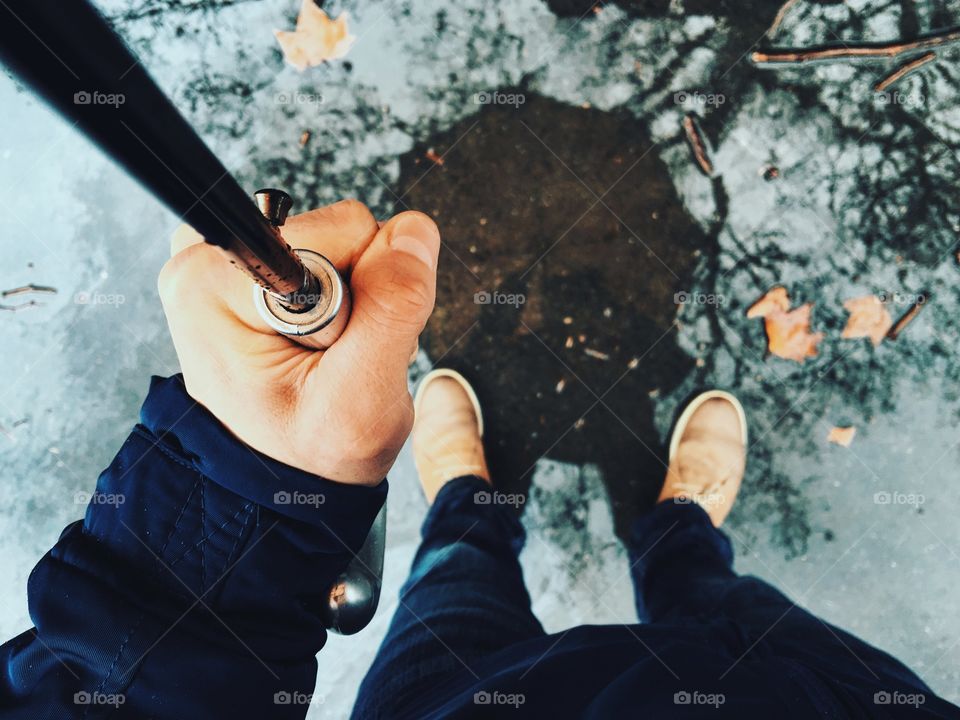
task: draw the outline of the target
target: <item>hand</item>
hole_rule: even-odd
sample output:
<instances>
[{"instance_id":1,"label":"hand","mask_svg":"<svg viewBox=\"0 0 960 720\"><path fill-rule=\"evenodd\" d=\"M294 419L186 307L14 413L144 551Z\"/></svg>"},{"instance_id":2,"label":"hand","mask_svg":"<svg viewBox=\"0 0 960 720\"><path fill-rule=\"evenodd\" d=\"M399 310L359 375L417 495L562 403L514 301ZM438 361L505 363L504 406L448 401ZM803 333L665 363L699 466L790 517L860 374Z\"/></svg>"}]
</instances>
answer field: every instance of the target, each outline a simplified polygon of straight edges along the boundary
<instances>
[{"instance_id":1,"label":"hand","mask_svg":"<svg viewBox=\"0 0 960 720\"><path fill-rule=\"evenodd\" d=\"M384 478L413 426L412 402L407 387L407 369L420 334L434 306L440 234L430 217L416 212L401 213L381 226L360 202L349 200L289 218L281 231L290 246L318 251L332 261L350 282L353 310L343 335L326 351L309 350L270 329L259 316L252 301L252 281L235 267L219 249L205 243L193 229L183 225L172 238L172 256L158 277L160 294L189 394L204 406L247 445L279 461L337 482L374 485Z\"/></svg>"}]
</instances>

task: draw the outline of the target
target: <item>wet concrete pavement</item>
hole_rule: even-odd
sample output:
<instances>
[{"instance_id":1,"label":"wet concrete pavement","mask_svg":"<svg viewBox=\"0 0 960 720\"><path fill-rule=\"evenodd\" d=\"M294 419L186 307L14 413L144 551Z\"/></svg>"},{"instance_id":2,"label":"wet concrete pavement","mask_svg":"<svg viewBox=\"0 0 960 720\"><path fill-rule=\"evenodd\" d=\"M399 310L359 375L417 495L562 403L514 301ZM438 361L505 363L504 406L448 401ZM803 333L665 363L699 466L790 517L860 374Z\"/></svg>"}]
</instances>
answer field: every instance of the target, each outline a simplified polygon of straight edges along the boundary
<instances>
[{"instance_id":1,"label":"wet concrete pavement","mask_svg":"<svg viewBox=\"0 0 960 720\"><path fill-rule=\"evenodd\" d=\"M960 137L955 48L880 96L872 89L896 61L822 64L774 70L749 63L751 48L894 39L960 23L960 8L945 2L798 2L771 40L764 35L780 3L621 2L594 11L584 2L327 3L329 11L349 10L357 43L344 61L299 74L283 65L269 29L292 26L298 4L279 0L101 3L178 104L245 185L287 187L302 208L355 195L382 216L407 207L433 213L444 234L438 301L412 379L438 361L469 373L487 407L494 467L505 487L529 494L523 517L531 536L522 560L536 610L550 631L575 623L633 621L624 554L614 535L656 492L670 420L683 398L702 386L722 386L738 392L753 429L747 480L729 524L740 568L774 582L811 610L900 656L947 698L960 701L958 432L957 147ZM0 394L0 450L13 501L0 514L3 541L0 627L8 637L28 626L24 590L28 569L82 510L74 494L90 487L133 421L149 375L177 371L153 288L173 219L45 110L3 78L2 177L13 211L0 220L4 241L3 288L35 281L61 290L42 307L0 315L1 370L10 380ZM357 639L334 639L320 658L319 703L310 717L341 717L382 634L413 551L424 508L406 451L394 472L384 605L372 627ZM787 286L795 304L814 302L813 329L827 333L818 356L800 364L766 356L762 324L745 318L746 307L777 283ZM841 340L845 299L883 293L897 317L922 293L930 301L897 341ZM696 115L716 171L707 178L693 161L681 120ZM827 444L826 433L837 424L859 427L849 449Z\"/></svg>"}]
</instances>

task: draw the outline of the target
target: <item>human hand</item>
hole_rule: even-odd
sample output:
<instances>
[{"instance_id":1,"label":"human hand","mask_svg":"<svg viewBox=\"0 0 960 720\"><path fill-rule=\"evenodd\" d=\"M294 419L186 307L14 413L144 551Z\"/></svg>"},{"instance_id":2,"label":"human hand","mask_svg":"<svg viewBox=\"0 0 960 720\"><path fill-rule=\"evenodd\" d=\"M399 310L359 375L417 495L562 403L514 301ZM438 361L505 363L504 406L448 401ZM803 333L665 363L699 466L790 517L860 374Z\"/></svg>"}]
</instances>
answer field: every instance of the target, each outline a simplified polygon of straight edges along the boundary
<instances>
[{"instance_id":1,"label":"human hand","mask_svg":"<svg viewBox=\"0 0 960 720\"><path fill-rule=\"evenodd\" d=\"M159 275L160 294L189 394L204 406L247 445L279 461L326 478L345 483L374 485L384 478L413 426L412 400L407 388L407 367L434 304L440 235L432 219L418 212L403 212L380 226L367 208L357 201L348 200L289 218L281 230L291 247L315 250L328 258L349 281L353 304L351 317L341 337L327 351L310 350L268 328L253 305L251 279L236 269L219 249L203 242L202 237L186 225L178 229L172 240L171 257Z\"/></svg>"}]
</instances>

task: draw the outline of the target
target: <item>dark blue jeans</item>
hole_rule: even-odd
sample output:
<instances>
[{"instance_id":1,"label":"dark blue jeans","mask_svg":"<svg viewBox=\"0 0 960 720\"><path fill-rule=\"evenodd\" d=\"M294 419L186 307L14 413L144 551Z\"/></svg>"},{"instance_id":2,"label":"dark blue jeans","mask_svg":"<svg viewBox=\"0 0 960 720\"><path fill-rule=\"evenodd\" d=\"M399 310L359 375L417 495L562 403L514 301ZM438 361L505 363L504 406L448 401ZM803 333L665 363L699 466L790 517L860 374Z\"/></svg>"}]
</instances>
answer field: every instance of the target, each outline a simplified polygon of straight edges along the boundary
<instances>
[{"instance_id":1,"label":"dark blue jeans","mask_svg":"<svg viewBox=\"0 0 960 720\"><path fill-rule=\"evenodd\" d=\"M402 708L413 694L436 693L443 680L510 646L546 636L534 614L517 559L525 538L522 526L510 507L475 502L475 493L490 490L481 479L465 477L450 482L441 490L422 527L422 542L400 596L400 603L382 646L359 691L354 718L382 717L384 708ZM678 627L719 622L739 637L744 653L782 657L824 673L842 673L842 666L866 666L875 677L907 687L929 690L913 673L894 658L800 608L773 587L756 578L738 576L732 569L733 551L728 537L713 526L706 513L697 505L666 502L635 521L628 549L639 621ZM642 636L645 625L634 626Z\"/></svg>"}]
</instances>

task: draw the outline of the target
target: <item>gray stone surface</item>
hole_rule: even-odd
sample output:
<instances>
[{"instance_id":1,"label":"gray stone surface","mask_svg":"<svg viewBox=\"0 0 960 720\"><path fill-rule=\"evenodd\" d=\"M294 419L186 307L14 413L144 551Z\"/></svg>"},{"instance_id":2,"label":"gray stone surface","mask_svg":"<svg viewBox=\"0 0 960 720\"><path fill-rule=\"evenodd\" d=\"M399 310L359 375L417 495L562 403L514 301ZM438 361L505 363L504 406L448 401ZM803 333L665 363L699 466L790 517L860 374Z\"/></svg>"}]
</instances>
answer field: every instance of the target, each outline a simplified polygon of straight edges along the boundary
<instances>
[{"instance_id":1,"label":"gray stone surface","mask_svg":"<svg viewBox=\"0 0 960 720\"><path fill-rule=\"evenodd\" d=\"M431 166L412 162L449 131L491 110L473 101L476 93L510 88L601 113L625 113L649 136L679 205L702 239L667 235L697 260L673 290L722 296L719 304L653 305L640 294L634 311L656 323L687 361L667 385L643 400L651 422L636 425L637 442L658 449L679 401L698 386L721 385L735 390L746 404L753 431L748 478L728 527L738 551L737 568L772 581L809 609L901 657L946 698L960 702L960 543L958 539L958 305L957 96L956 49L895 87L901 95L877 98L871 86L894 66L891 62L843 63L777 71L756 69L745 57L769 23L769 7L735 14L722 2L708 16L698 2L625 2L605 8L559 18L543 2L334 2L331 11L349 10L357 43L344 62L298 73L282 64L270 30L292 26L298 4L289 0L136 3L102 0L102 5L185 113L246 187L274 184L289 188L302 207L358 196L383 216L404 205L399 196ZM0 288L34 282L59 288L42 306L0 315L0 447L7 501L0 512L0 634L8 638L28 627L25 587L29 571L67 523L83 515L76 493L88 492L135 419L149 376L178 370L154 289L175 219L8 78L0 76L0 189L8 203L0 221L4 250ZM616 539L607 494L630 487L630 478L603 477L604 456L567 463L578 436L555 433L532 478L524 520L531 532L523 562L535 609L550 631L576 624L633 621L626 557ZM384 632L413 552L424 508L407 450L394 471L384 603L372 626L356 639L333 638L319 658L318 700L309 717L342 717ZM840 4L799 3L778 32L779 45L890 39L959 22L960 10L949 3L851 2ZM775 282L787 285L795 302L814 302L814 328L828 333L819 356L801 365L765 356L762 327L744 317L745 308ZM909 296L925 292L932 300L897 342L841 341L844 299L871 292L890 294L894 316L905 310ZM687 111L700 115L718 173L708 179L694 166L679 123ZM520 359L553 384L568 372L550 339L543 350ZM603 173L580 160L576 167L550 169L545 186L589 184ZM493 341L519 324L501 308L483 307ZM479 161L451 147L433 181L456 178L457 168ZM849 423L860 429L850 449L826 444L828 428ZM448 234L448 249L470 260L471 229ZM616 319L590 337L603 349L620 340L622 326ZM600 393L625 369L602 366L586 380ZM640 287L669 271L653 259L633 271ZM490 195L480 186L462 202L472 214ZM923 497L919 504L884 504L885 492ZM610 242L657 233L632 223ZM569 145L551 148L562 161L578 154ZM760 177L768 164L781 171L773 182ZM724 103L699 101L693 92L724 97ZM413 377L432 363L425 351ZM304 129L313 134L305 149L298 142ZM484 289L466 280L464 295Z\"/></svg>"}]
</instances>

